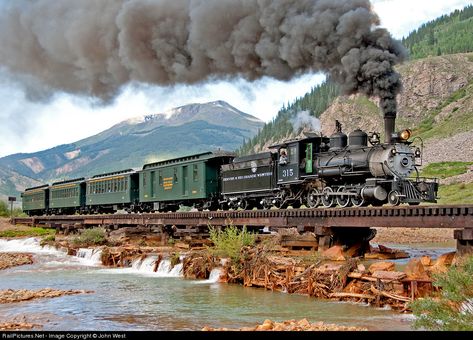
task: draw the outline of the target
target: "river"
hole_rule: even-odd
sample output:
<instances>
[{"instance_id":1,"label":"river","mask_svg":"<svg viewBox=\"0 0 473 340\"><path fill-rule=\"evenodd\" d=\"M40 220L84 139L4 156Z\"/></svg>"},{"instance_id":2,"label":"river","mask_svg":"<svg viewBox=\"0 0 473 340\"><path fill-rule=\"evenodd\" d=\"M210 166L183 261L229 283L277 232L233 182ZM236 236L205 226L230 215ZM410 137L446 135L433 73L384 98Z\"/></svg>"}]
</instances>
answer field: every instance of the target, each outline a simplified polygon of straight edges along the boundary
<instances>
[{"instance_id":1,"label":"river","mask_svg":"<svg viewBox=\"0 0 473 340\"><path fill-rule=\"evenodd\" d=\"M266 319L277 321L306 318L311 322L331 323L346 326L359 326L374 331L393 331L412 330L413 315L402 314L388 309L359 304L321 300L313 298L227 284L217 283L218 271L213 272L209 280L202 281L182 279L179 266L169 270L169 261L163 261L156 273L147 265L147 261L134 263L132 268L118 269L105 268L98 263L100 253L83 250L78 257L68 256L64 253L50 248L41 248L35 239L0 241L0 252L34 252L34 264L22 266L0 271L0 289L39 289L44 288L90 290L95 293L72 295L49 299L40 299L24 302L0 305L0 323L25 315L27 321L43 325L37 330L50 331L140 331L200 330L205 326L216 328L226 327L230 328L251 327L261 323ZM452 249L431 248L423 252L443 253Z\"/></svg>"}]
</instances>

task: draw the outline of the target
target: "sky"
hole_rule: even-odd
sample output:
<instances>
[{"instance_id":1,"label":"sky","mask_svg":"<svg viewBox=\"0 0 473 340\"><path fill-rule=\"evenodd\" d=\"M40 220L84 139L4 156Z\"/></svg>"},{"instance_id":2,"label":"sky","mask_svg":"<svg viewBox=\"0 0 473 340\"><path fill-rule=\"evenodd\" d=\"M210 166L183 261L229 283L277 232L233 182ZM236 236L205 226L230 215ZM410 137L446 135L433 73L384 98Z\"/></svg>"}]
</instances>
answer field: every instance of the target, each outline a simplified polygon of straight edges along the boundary
<instances>
[{"instance_id":1,"label":"sky","mask_svg":"<svg viewBox=\"0 0 473 340\"><path fill-rule=\"evenodd\" d=\"M122 121L133 117L164 112L176 107L194 103L204 103L219 100L224 100L242 111L253 115L266 122L271 121L283 105L303 95L316 85L321 83L326 77L322 74L306 74L288 82L277 81L267 78L252 82L239 79L230 81L221 81L199 85L179 85L171 87L161 87L138 84L127 85L118 96L109 104L103 105L96 99L58 93L46 102L37 102L27 97L19 81L6 75L0 68L0 157L16 153L27 153L39 151L63 144L71 143L96 134ZM472 3L472 0L371 0L374 10L380 18L382 27L387 28L396 39L400 39L426 22Z\"/></svg>"}]
</instances>

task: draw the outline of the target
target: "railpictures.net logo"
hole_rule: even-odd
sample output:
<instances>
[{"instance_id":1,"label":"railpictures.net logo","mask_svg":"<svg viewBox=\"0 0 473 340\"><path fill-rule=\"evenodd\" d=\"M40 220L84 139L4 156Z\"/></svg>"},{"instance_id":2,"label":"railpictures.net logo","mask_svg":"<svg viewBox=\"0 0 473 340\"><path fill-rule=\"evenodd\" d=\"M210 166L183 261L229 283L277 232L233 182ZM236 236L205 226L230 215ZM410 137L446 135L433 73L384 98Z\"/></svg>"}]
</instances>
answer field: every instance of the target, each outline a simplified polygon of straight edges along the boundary
<instances>
[{"instance_id":1,"label":"railpictures.net logo","mask_svg":"<svg viewBox=\"0 0 473 340\"><path fill-rule=\"evenodd\" d=\"M124 333L67 333L69 332L59 333L36 332L28 333L23 333L2 333L2 339L43 339L66 340L66 339L73 340L77 340L100 339L126 339L127 335Z\"/></svg>"}]
</instances>

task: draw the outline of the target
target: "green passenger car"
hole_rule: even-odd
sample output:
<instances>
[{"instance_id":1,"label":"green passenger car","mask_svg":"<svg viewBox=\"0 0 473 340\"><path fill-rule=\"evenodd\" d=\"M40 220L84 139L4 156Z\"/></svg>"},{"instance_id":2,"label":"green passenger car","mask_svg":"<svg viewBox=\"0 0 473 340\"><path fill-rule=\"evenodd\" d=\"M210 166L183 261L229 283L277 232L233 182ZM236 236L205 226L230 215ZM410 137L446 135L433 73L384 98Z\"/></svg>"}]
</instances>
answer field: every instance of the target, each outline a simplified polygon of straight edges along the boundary
<instances>
[{"instance_id":1,"label":"green passenger car","mask_svg":"<svg viewBox=\"0 0 473 340\"><path fill-rule=\"evenodd\" d=\"M55 183L53 183L49 190L49 207L51 214L63 215L64 214L73 214L82 211L85 203L85 178L79 178Z\"/></svg>"},{"instance_id":2,"label":"green passenger car","mask_svg":"<svg viewBox=\"0 0 473 340\"><path fill-rule=\"evenodd\" d=\"M197 209L208 209L218 207L218 203L220 188L220 167L224 164L228 164L235 156L229 153L215 153L209 152L145 165L139 173L140 199L143 211L177 211L181 205L191 206Z\"/></svg>"},{"instance_id":3,"label":"green passenger car","mask_svg":"<svg viewBox=\"0 0 473 340\"><path fill-rule=\"evenodd\" d=\"M86 211L92 213L113 213L118 210L123 209L129 212L137 210L138 204L139 195L138 190L138 174L135 170L130 169L96 176L86 180Z\"/></svg>"},{"instance_id":4,"label":"green passenger car","mask_svg":"<svg viewBox=\"0 0 473 340\"><path fill-rule=\"evenodd\" d=\"M46 214L48 213L49 197L49 185L43 185L38 187L30 188L26 189L21 195L22 199L22 208L23 212L30 216L34 216Z\"/></svg>"}]
</instances>

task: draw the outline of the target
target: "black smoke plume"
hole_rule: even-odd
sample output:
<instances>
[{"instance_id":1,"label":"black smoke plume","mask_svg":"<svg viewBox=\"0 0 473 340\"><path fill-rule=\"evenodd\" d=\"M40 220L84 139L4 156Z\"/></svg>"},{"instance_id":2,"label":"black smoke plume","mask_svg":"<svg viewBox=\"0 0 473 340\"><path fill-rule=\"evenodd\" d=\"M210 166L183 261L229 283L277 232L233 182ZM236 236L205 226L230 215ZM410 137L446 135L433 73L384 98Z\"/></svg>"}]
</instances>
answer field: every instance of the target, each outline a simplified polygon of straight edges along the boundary
<instances>
[{"instance_id":1,"label":"black smoke plume","mask_svg":"<svg viewBox=\"0 0 473 340\"><path fill-rule=\"evenodd\" d=\"M69 93L95 96L104 99L113 98L124 84L135 82L163 85L182 83L192 84L200 82L237 77L253 80L266 76L285 81L306 72L325 72L340 84L346 93L362 93L380 98L382 108L387 116L396 116L396 96L401 86L399 75L392 68L406 57L405 49L386 30L379 27L379 18L372 10L370 0L96 0L0 0L0 66L12 73L35 78L44 86Z\"/></svg>"}]
</instances>

